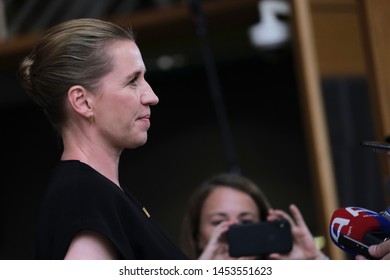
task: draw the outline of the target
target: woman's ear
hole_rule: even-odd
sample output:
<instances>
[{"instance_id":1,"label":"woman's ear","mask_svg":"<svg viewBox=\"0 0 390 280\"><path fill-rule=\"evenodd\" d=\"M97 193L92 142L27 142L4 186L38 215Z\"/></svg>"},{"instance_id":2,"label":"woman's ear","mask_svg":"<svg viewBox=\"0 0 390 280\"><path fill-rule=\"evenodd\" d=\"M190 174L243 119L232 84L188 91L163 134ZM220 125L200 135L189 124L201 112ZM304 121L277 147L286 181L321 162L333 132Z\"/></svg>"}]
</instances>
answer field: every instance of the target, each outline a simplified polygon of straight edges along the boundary
<instances>
[{"instance_id":1,"label":"woman's ear","mask_svg":"<svg viewBox=\"0 0 390 280\"><path fill-rule=\"evenodd\" d=\"M92 99L90 98L90 94L84 87L79 85L76 85L71 87L68 91L68 100L72 108L78 113L87 118L89 118L92 114L93 116L93 108Z\"/></svg>"}]
</instances>

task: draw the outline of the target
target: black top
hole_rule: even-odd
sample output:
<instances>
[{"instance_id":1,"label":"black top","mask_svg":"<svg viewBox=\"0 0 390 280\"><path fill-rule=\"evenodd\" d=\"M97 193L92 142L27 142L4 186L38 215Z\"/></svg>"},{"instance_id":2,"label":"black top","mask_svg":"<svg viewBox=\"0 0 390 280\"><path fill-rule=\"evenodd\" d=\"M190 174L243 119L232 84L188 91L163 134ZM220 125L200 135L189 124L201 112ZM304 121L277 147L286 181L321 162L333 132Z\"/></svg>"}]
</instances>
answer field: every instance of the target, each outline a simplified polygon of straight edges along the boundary
<instances>
[{"instance_id":1,"label":"black top","mask_svg":"<svg viewBox=\"0 0 390 280\"><path fill-rule=\"evenodd\" d=\"M107 178L89 166L77 160L60 161L53 174L42 206L38 231L37 259L63 259L65 256L72 239L77 233L83 230L90 230L98 232L106 237L118 252L121 259L150 259L154 260L167 259L186 259L185 255L177 247L165 234L153 220L147 216L139 202L127 191L123 191L115 184Z\"/></svg>"}]
</instances>

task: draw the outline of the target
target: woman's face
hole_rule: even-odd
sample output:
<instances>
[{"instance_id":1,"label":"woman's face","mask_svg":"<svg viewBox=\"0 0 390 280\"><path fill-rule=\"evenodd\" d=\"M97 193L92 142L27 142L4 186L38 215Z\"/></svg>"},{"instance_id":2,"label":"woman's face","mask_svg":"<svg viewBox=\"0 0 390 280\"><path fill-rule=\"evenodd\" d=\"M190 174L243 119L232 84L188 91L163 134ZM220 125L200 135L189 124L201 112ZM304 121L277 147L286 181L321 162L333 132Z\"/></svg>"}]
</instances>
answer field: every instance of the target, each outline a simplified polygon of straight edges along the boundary
<instances>
[{"instance_id":1,"label":"woman's face","mask_svg":"<svg viewBox=\"0 0 390 280\"><path fill-rule=\"evenodd\" d=\"M214 230L217 226L223 222L227 222L229 225L236 224L259 222L259 210L254 200L246 193L227 187L219 186L211 192L205 201L201 211L198 243L199 248L203 249L207 245Z\"/></svg>"},{"instance_id":2,"label":"woman's face","mask_svg":"<svg viewBox=\"0 0 390 280\"><path fill-rule=\"evenodd\" d=\"M99 94L95 95L94 105L95 113L94 111L95 122L100 134L106 143L105 144L120 150L127 148L134 148L144 144L147 139L147 132L150 126L150 119L151 113L150 106L158 103L158 98L155 94L150 86L146 81L144 76L146 71L144 63L139 50L136 44L129 40L124 40L113 43L107 50L112 57L112 71L102 78L100 82Z\"/></svg>"}]
</instances>

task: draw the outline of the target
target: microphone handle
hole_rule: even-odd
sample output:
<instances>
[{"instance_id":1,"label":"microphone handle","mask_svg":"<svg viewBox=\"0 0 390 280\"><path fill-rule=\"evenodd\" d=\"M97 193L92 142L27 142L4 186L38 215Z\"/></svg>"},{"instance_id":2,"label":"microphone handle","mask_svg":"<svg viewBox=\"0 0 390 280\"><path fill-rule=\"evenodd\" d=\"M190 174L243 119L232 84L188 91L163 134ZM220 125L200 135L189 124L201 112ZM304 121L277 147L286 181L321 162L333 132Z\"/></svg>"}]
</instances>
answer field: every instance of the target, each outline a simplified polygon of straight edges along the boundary
<instances>
[{"instance_id":1,"label":"microphone handle","mask_svg":"<svg viewBox=\"0 0 390 280\"><path fill-rule=\"evenodd\" d=\"M363 238L363 242L358 241L346 235L340 235L339 242L339 244L344 246L344 247L358 255L362 255L366 257L368 259L376 259L370 255L368 251L368 249L371 245L375 245L380 243L384 241L389 237L388 234L378 231L374 231L372 232L366 233Z\"/></svg>"},{"instance_id":2,"label":"microphone handle","mask_svg":"<svg viewBox=\"0 0 390 280\"><path fill-rule=\"evenodd\" d=\"M369 253L368 251L369 245L364 244L346 235L340 235L338 242L339 244L344 246L347 250L352 251L354 254L359 255L365 256L368 259L374 259Z\"/></svg>"}]
</instances>

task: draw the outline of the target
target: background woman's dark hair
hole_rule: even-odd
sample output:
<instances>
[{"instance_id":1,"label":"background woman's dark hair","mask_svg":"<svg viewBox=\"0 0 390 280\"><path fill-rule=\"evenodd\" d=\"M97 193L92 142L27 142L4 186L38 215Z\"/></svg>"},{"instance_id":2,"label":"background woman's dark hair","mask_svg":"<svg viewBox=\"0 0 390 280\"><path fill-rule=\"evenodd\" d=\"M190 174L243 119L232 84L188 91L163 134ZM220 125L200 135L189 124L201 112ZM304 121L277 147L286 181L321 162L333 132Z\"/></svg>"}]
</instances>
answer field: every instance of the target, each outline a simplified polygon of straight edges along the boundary
<instances>
[{"instance_id":1,"label":"background woman's dark hair","mask_svg":"<svg viewBox=\"0 0 390 280\"><path fill-rule=\"evenodd\" d=\"M75 85L80 85L84 87L88 90L93 90L99 87L99 79L112 70L111 62L112 58L107 52L107 49L113 42L121 40L129 40L134 41L133 33L109 22L89 18L71 20L57 25L48 30L39 41L34 50L21 62L18 73L20 82L25 90L42 109L49 120L57 129L64 123L66 119L64 102L69 88Z\"/></svg>"},{"instance_id":2,"label":"background woman's dark hair","mask_svg":"<svg viewBox=\"0 0 390 280\"><path fill-rule=\"evenodd\" d=\"M239 175L226 173L222 173L214 176L202 183L199 188L197 188L191 197L182 223L180 241L182 249L187 256L191 259L196 259L200 256L201 252L197 245L200 222L201 210L205 201L209 195L216 187L221 186L229 187L233 189L241 191L249 195L255 202L259 210L259 214L260 220L265 220L268 214L268 210L271 206L261 189L253 182L249 179Z\"/></svg>"}]
</instances>

